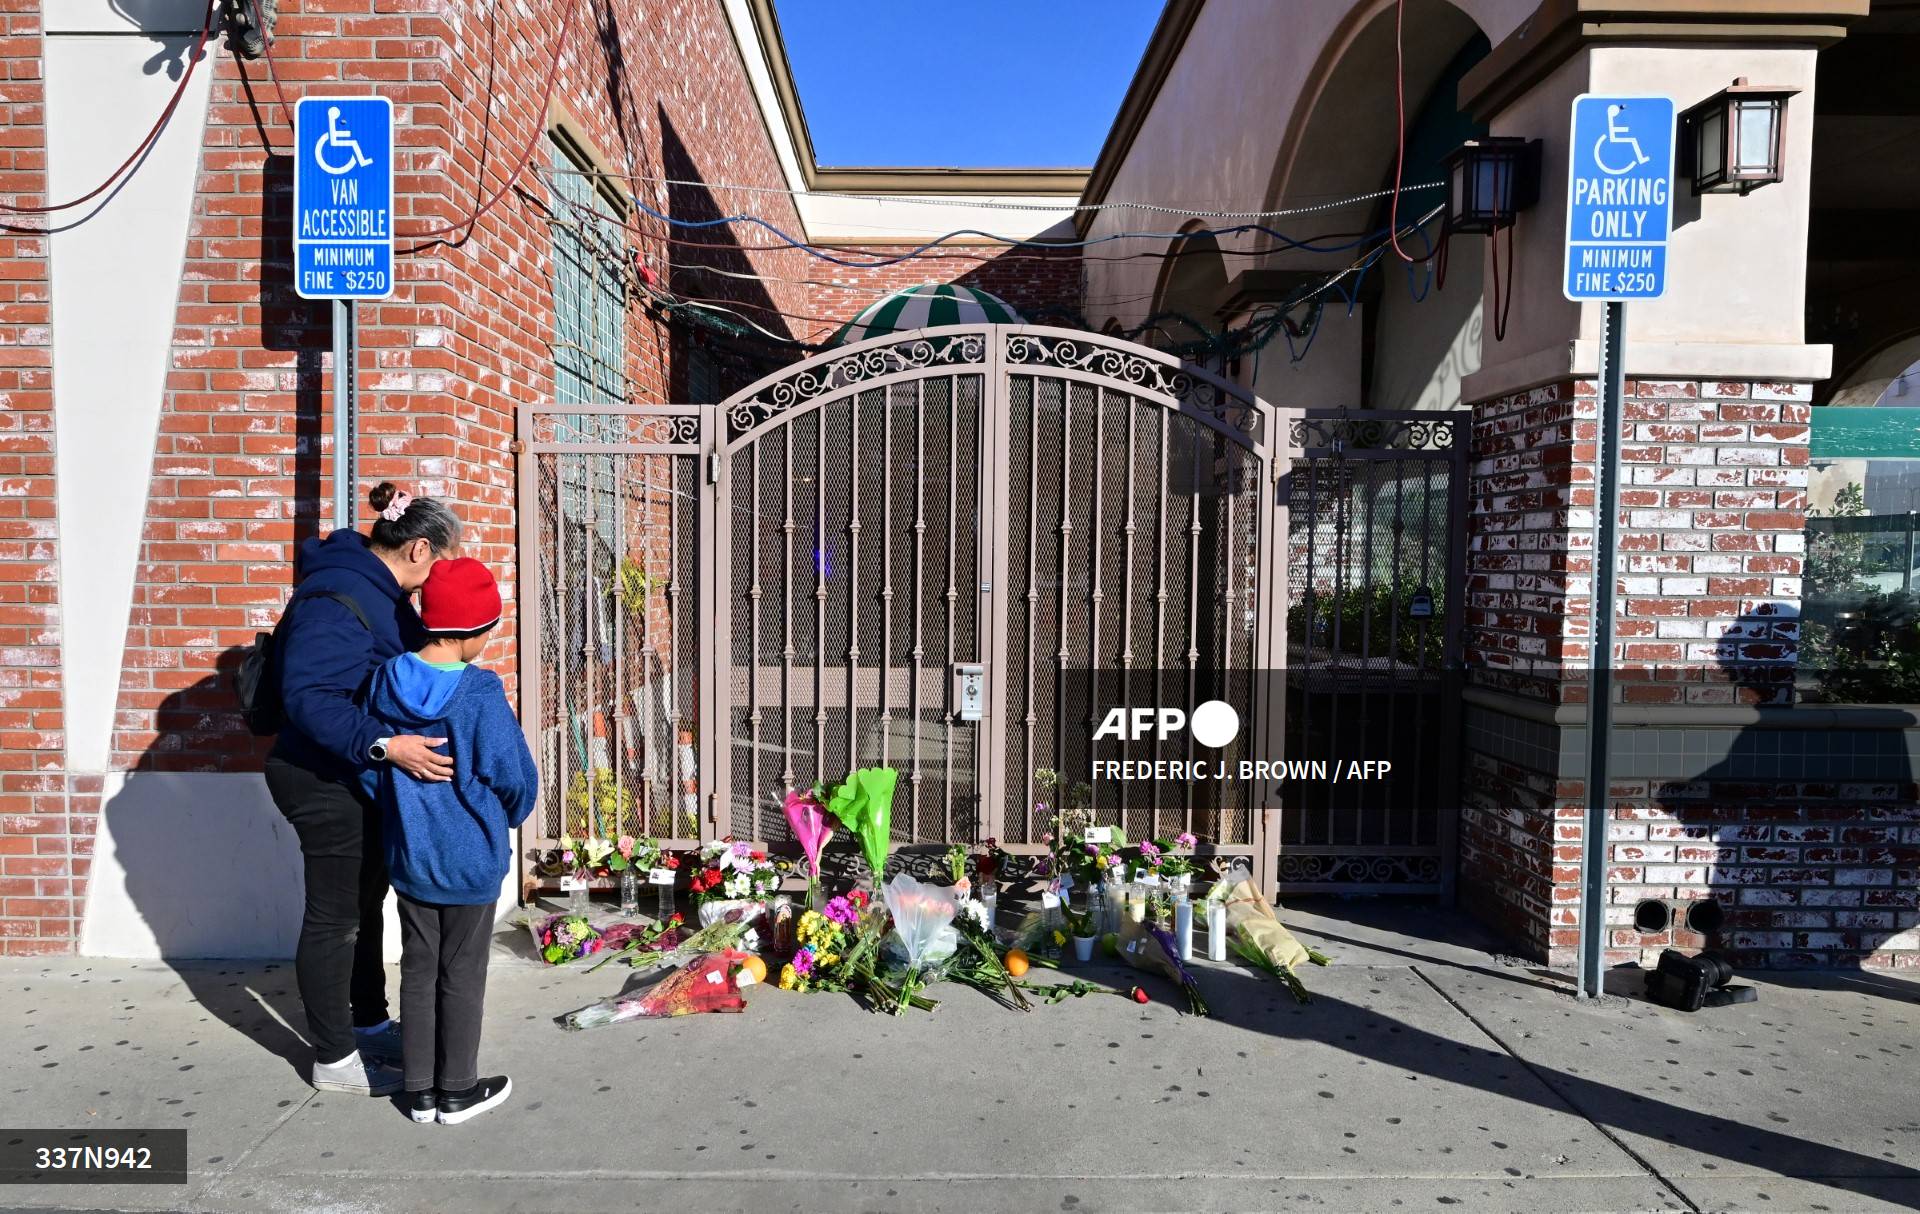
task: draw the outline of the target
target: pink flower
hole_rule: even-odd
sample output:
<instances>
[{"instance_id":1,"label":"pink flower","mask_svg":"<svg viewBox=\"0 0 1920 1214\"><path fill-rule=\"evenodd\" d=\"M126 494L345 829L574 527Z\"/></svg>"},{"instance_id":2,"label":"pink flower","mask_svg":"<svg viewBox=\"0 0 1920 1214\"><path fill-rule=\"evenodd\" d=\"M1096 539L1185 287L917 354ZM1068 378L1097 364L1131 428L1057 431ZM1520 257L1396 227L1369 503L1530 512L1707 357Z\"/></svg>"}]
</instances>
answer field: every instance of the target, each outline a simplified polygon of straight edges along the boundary
<instances>
[{"instance_id":1,"label":"pink flower","mask_svg":"<svg viewBox=\"0 0 1920 1214\"><path fill-rule=\"evenodd\" d=\"M621 856L626 859L631 859L635 843L634 837L628 835L622 835L617 842L617 847Z\"/></svg>"},{"instance_id":2,"label":"pink flower","mask_svg":"<svg viewBox=\"0 0 1920 1214\"><path fill-rule=\"evenodd\" d=\"M1174 843L1177 848L1192 849L1197 845L1197 838L1190 832L1181 832L1175 836Z\"/></svg>"},{"instance_id":3,"label":"pink flower","mask_svg":"<svg viewBox=\"0 0 1920 1214\"><path fill-rule=\"evenodd\" d=\"M812 949L804 947L795 952L792 962L796 974L804 977L812 972L814 960Z\"/></svg>"},{"instance_id":4,"label":"pink flower","mask_svg":"<svg viewBox=\"0 0 1920 1214\"><path fill-rule=\"evenodd\" d=\"M573 851L569 849L562 853L561 862L564 864L573 864L575 861L575 855Z\"/></svg>"}]
</instances>

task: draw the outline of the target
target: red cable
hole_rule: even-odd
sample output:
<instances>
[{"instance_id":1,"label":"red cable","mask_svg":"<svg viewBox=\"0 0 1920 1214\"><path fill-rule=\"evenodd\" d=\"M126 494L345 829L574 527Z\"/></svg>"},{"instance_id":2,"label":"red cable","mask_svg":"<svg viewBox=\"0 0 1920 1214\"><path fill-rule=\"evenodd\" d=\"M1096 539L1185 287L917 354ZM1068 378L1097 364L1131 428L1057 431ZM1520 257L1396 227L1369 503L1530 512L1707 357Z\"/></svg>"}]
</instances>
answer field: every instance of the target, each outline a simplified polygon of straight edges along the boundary
<instances>
[{"instance_id":1,"label":"red cable","mask_svg":"<svg viewBox=\"0 0 1920 1214\"><path fill-rule=\"evenodd\" d=\"M537 117L529 138L519 157L516 167L507 175L499 188L465 216L448 224L413 232L396 232L396 239L416 240L443 235L475 224L501 200L530 162L539 139L546 129ZM548 112L557 83L562 54L573 26L575 6L567 5L564 11L561 26L556 35L552 59L536 114L542 115ZM272 50L274 39L266 38L263 52L284 119L291 131L294 127L293 116L275 68ZM265 33L265 26L260 20L257 0L248 0L255 15L255 24ZM479 171L483 177L486 167L483 163Z\"/></svg>"},{"instance_id":2,"label":"red cable","mask_svg":"<svg viewBox=\"0 0 1920 1214\"><path fill-rule=\"evenodd\" d=\"M101 183L85 194L66 202L40 206L23 206L0 202L0 211L18 214L47 214L72 208L84 204L106 191L148 152L177 108L192 77L211 29L217 0L210 0L198 39L186 51L186 67L169 101L154 124L129 156Z\"/></svg>"},{"instance_id":3,"label":"red cable","mask_svg":"<svg viewBox=\"0 0 1920 1214\"><path fill-rule=\"evenodd\" d=\"M293 113L288 103L273 60L272 48L276 39L263 20L257 0L248 0L255 27L260 31L262 38L262 57L266 63L269 77L274 87L284 122L287 126L290 136L296 128Z\"/></svg>"},{"instance_id":4,"label":"red cable","mask_svg":"<svg viewBox=\"0 0 1920 1214\"><path fill-rule=\"evenodd\" d=\"M1403 179L1405 145L1404 96L1404 73L1402 31L1405 0L1396 0L1395 35L1396 78L1396 166L1390 212L1390 242L1393 250L1404 262L1411 263L1417 260L1401 249L1398 239L1397 215Z\"/></svg>"}]
</instances>

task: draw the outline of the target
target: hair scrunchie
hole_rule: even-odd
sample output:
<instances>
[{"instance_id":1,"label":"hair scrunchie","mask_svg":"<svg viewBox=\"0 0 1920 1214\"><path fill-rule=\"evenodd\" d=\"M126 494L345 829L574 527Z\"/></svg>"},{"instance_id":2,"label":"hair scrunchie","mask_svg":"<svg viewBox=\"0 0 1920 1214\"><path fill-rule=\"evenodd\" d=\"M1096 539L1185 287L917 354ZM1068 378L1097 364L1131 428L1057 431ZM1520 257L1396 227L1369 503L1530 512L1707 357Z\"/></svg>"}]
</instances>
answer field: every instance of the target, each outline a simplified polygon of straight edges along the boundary
<instances>
[{"instance_id":1,"label":"hair scrunchie","mask_svg":"<svg viewBox=\"0 0 1920 1214\"><path fill-rule=\"evenodd\" d=\"M397 491L390 502L379 514L382 519L389 522L397 522L409 507L413 500L410 494L403 491Z\"/></svg>"}]
</instances>

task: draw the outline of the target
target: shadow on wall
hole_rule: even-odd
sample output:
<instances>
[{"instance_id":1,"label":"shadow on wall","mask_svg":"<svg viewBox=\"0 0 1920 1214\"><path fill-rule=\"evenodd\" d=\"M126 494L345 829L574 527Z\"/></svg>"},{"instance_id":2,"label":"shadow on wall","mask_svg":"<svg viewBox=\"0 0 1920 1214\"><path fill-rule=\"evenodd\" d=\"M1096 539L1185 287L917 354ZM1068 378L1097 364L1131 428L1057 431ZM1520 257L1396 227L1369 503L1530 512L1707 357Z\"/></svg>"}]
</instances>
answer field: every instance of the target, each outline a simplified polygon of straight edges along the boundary
<instances>
[{"instance_id":1,"label":"shadow on wall","mask_svg":"<svg viewBox=\"0 0 1920 1214\"><path fill-rule=\"evenodd\" d=\"M1682 914L1668 932L1642 935L1643 944L1714 949L1747 968L1816 968L1862 964L1883 947L1913 948L1920 923L1920 848L1902 845L1903 827L1915 820L1915 780L1904 731L1894 728L1783 729L1748 726L1735 730L1666 730L1657 765L1622 773L1652 781L1660 816L1649 827L1665 827L1675 837L1646 842L1644 884L1675 889ZM1727 637L1741 655L1721 658L1716 673L1736 689L1743 705L1786 705L1795 693L1793 656L1799 621L1756 612L1741 617Z\"/></svg>"}]
</instances>

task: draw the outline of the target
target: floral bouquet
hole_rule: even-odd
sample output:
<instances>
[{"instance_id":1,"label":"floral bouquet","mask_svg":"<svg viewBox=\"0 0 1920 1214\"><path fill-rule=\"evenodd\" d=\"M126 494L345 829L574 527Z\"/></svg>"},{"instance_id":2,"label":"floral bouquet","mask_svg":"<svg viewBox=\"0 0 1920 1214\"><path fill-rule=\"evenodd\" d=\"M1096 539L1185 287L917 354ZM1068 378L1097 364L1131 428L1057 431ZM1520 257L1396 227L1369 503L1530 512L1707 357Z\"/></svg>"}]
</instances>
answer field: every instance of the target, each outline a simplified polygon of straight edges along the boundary
<instances>
[{"instance_id":1,"label":"floral bouquet","mask_svg":"<svg viewBox=\"0 0 1920 1214\"><path fill-rule=\"evenodd\" d=\"M1177 943L1164 927L1123 918L1118 935L1119 953L1134 968L1163 975L1181 986L1187 996L1192 1014L1196 1016L1208 1016L1209 1009L1192 974L1179 959Z\"/></svg>"},{"instance_id":2,"label":"floral bouquet","mask_svg":"<svg viewBox=\"0 0 1920 1214\"><path fill-rule=\"evenodd\" d=\"M722 911L718 919L690 935L681 927L661 934L659 940L650 943L641 938L630 940L627 947L596 962L592 969L597 969L618 957L637 970L658 970L680 965L706 954L735 949L751 953L760 949L760 934L753 929L753 916L748 906L729 906ZM675 915L668 923L675 923L681 916Z\"/></svg>"},{"instance_id":3,"label":"floral bouquet","mask_svg":"<svg viewBox=\"0 0 1920 1214\"><path fill-rule=\"evenodd\" d=\"M995 838L989 838L980 843L981 851L975 858L975 869L980 882L984 885L995 881L1002 866L1004 854Z\"/></svg>"},{"instance_id":4,"label":"floral bouquet","mask_svg":"<svg viewBox=\"0 0 1920 1214\"><path fill-rule=\"evenodd\" d=\"M678 867L678 859L665 854L653 838L622 835L615 843L611 854L607 859L607 868L616 873L632 869L643 873L661 867L673 869Z\"/></svg>"},{"instance_id":5,"label":"floral bouquet","mask_svg":"<svg viewBox=\"0 0 1920 1214\"><path fill-rule=\"evenodd\" d=\"M699 865L689 882L696 906L708 901L720 899L758 901L769 897L778 885L778 874L765 853L751 849L747 843L724 840L708 844L701 849Z\"/></svg>"},{"instance_id":6,"label":"floral bouquet","mask_svg":"<svg viewBox=\"0 0 1920 1214\"><path fill-rule=\"evenodd\" d=\"M859 843L876 889L882 880L891 840L891 805L897 785L898 771L892 767L859 768L831 789L816 789L815 798L826 806L827 810Z\"/></svg>"},{"instance_id":7,"label":"floral bouquet","mask_svg":"<svg viewBox=\"0 0 1920 1214\"><path fill-rule=\"evenodd\" d=\"M845 964L868 901L864 891L854 891L851 895L830 899L822 911L809 910L803 913L796 928L797 949L791 961L782 968L777 982L781 989L799 991L846 991L855 983L856 977Z\"/></svg>"},{"instance_id":8,"label":"floral bouquet","mask_svg":"<svg viewBox=\"0 0 1920 1214\"><path fill-rule=\"evenodd\" d=\"M1300 943L1278 920L1274 911L1244 868L1236 868L1214 885L1207 898L1208 904L1223 904L1228 924L1228 941L1233 951L1244 961L1284 982L1299 1003L1309 1002L1309 994L1295 971L1303 962L1323 966L1331 964L1332 957Z\"/></svg>"},{"instance_id":9,"label":"floral bouquet","mask_svg":"<svg viewBox=\"0 0 1920 1214\"><path fill-rule=\"evenodd\" d=\"M737 975L748 954L730 949L698 957L665 979L643 990L631 990L555 1018L563 1029L578 1030L642 1018L661 1018L709 1012L739 1012L746 1004L739 991Z\"/></svg>"},{"instance_id":10,"label":"floral bouquet","mask_svg":"<svg viewBox=\"0 0 1920 1214\"><path fill-rule=\"evenodd\" d=\"M525 922L534 936L537 950L547 965L562 965L600 951L603 947L602 936L582 916L557 914L538 919L530 919Z\"/></svg>"},{"instance_id":11,"label":"floral bouquet","mask_svg":"<svg viewBox=\"0 0 1920 1214\"><path fill-rule=\"evenodd\" d=\"M784 811L796 840L800 843L807 862L808 906L815 905L821 874L821 855L833 834L825 808L815 793L790 790L785 796Z\"/></svg>"},{"instance_id":12,"label":"floral bouquet","mask_svg":"<svg viewBox=\"0 0 1920 1214\"><path fill-rule=\"evenodd\" d=\"M905 964L899 971L891 994L895 1015L902 1013L918 991L938 978L941 963L954 955L959 941L953 923L958 909L955 901L937 887L924 885L905 872L894 875L882 893L894 926L892 938Z\"/></svg>"}]
</instances>

